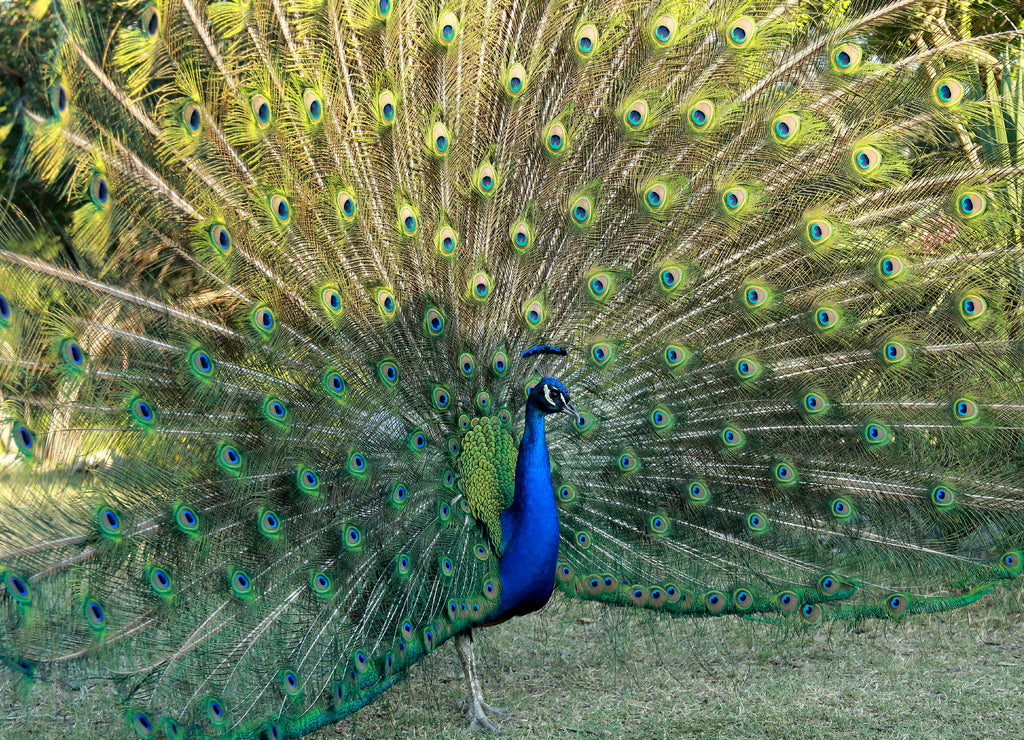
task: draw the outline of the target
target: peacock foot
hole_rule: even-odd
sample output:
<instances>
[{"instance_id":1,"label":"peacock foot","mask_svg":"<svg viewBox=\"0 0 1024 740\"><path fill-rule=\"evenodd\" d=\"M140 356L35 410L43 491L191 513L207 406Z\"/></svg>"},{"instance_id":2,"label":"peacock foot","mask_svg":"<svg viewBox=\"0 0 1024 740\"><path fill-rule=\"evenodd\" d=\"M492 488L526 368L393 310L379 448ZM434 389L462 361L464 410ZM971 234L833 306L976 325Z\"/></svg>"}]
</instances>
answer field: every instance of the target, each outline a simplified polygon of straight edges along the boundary
<instances>
[{"instance_id":1,"label":"peacock foot","mask_svg":"<svg viewBox=\"0 0 1024 740\"><path fill-rule=\"evenodd\" d=\"M494 707L481 700L478 702L486 716L493 716L512 717L511 713L507 710ZM468 718L474 715L471 707L472 695L468 693L463 697L456 701L456 706L460 709L464 709Z\"/></svg>"},{"instance_id":2,"label":"peacock foot","mask_svg":"<svg viewBox=\"0 0 1024 740\"><path fill-rule=\"evenodd\" d=\"M456 647L469 687L469 693L457 702L457 707L465 709L466 717L471 720L466 732L479 731L501 733L500 727L490 719L488 715L496 715L509 716L509 712L489 706L483 699L482 690L476 673L475 658L473 648L471 631L467 631L456 638Z\"/></svg>"}]
</instances>

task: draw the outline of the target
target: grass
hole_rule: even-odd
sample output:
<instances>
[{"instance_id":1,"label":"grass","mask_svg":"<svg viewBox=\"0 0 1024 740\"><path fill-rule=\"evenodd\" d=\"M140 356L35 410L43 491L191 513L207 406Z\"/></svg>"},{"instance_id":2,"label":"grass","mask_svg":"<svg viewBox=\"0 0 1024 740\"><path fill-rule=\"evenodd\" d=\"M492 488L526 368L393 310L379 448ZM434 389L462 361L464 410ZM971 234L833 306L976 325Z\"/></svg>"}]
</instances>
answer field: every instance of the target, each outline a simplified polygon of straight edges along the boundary
<instances>
[{"instance_id":1,"label":"grass","mask_svg":"<svg viewBox=\"0 0 1024 740\"><path fill-rule=\"evenodd\" d=\"M783 738L992 739L1024 737L1024 712L1020 711L1024 654L1024 591L1018 585L955 613L915 616L899 622L870 622L857 626L835 624L783 634L779 627L737 619L670 620L647 613L557 599L544 611L478 633L476 647L488 702L508 708L514 716L502 719L505 738ZM454 648L447 645L414 668L409 679L345 721L308 737L314 740L376 740L458 737L467 724L455 704L465 691ZM84 684L75 690L40 684L19 692L0 678L0 738L8 740L78 740L113 737L122 720L111 707L108 687Z\"/></svg>"}]
</instances>

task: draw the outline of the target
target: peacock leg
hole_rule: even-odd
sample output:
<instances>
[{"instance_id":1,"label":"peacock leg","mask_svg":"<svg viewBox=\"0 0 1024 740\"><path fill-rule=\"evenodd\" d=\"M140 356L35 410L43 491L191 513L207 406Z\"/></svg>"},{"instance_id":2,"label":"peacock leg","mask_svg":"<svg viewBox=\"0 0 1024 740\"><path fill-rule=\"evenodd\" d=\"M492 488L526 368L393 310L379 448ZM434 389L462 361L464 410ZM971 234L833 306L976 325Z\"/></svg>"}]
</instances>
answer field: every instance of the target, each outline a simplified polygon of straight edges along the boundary
<instances>
[{"instance_id":1,"label":"peacock leg","mask_svg":"<svg viewBox=\"0 0 1024 740\"><path fill-rule=\"evenodd\" d=\"M495 732L500 732L499 727L487 717L488 713L504 713L489 706L483 701L482 691L476 670L471 629L459 634L456 638L456 649L469 686L469 694L464 701L466 705L466 714L471 720L468 730L473 731L477 730Z\"/></svg>"}]
</instances>

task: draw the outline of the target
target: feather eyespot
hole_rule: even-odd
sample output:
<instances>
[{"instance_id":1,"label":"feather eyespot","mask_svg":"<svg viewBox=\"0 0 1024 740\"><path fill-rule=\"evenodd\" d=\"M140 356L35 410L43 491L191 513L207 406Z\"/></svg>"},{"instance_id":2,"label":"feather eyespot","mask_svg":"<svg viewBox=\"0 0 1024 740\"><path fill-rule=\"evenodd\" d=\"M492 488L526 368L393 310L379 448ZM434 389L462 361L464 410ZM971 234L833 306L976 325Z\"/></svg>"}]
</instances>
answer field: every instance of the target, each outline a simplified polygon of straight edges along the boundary
<instances>
[{"instance_id":1,"label":"feather eyespot","mask_svg":"<svg viewBox=\"0 0 1024 740\"><path fill-rule=\"evenodd\" d=\"M356 202L354 197L349 190L342 188L336 193L335 200L338 208L338 212L343 222L350 222L355 218L356 212Z\"/></svg>"},{"instance_id":2,"label":"feather eyespot","mask_svg":"<svg viewBox=\"0 0 1024 740\"><path fill-rule=\"evenodd\" d=\"M377 101L377 111L380 122L383 126L389 126L393 123L397 109L397 101L393 93L389 90L383 90L378 94Z\"/></svg>"},{"instance_id":3,"label":"feather eyespot","mask_svg":"<svg viewBox=\"0 0 1024 740\"><path fill-rule=\"evenodd\" d=\"M942 107L953 107L957 105L962 101L965 94L965 87L960 81L954 78L948 77L946 78L941 78L933 85L933 98L938 105Z\"/></svg>"},{"instance_id":4,"label":"feather eyespot","mask_svg":"<svg viewBox=\"0 0 1024 740\"><path fill-rule=\"evenodd\" d=\"M437 338L443 336L445 328L445 316L441 309L434 307L428 307L423 320L423 328L427 335L432 338Z\"/></svg>"},{"instance_id":5,"label":"feather eyespot","mask_svg":"<svg viewBox=\"0 0 1024 740\"><path fill-rule=\"evenodd\" d=\"M352 450L349 455L346 464L347 471L352 475L358 478L362 478L366 476L369 467L366 459L359 451Z\"/></svg>"},{"instance_id":6,"label":"feather eyespot","mask_svg":"<svg viewBox=\"0 0 1024 740\"><path fill-rule=\"evenodd\" d=\"M287 223L290 219L291 214L289 202L283 195L274 195L269 198L268 202L271 212L280 223Z\"/></svg>"},{"instance_id":7,"label":"feather eyespot","mask_svg":"<svg viewBox=\"0 0 1024 740\"><path fill-rule=\"evenodd\" d=\"M436 121L432 126L428 133L428 146L432 154L438 157L444 157L449 153L452 141L451 133L445 124Z\"/></svg>"},{"instance_id":8,"label":"feather eyespot","mask_svg":"<svg viewBox=\"0 0 1024 740\"><path fill-rule=\"evenodd\" d=\"M269 101L262 95L255 95L250 102L250 107L255 119L257 127L262 128L267 128L272 120L272 110Z\"/></svg>"},{"instance_id":9,"label":"feather eyespot","mask_svg":"<svg viewBox=\"0 0 1024 740\"><path fill-rule=\"evenodd\" d=\"M883 280L890 281L899 278L903 273L906 266L902 258L896 255L886 254L881 257L878 262L877 269L878 274Z\"/></svg>"},{"instance_id":10,"label":"feather eyespot","mask_svg":"<svg viewBox=\"0 0 1024 740\"><path fill-rule=\"evenodd\" d=\"M814 219L807 222L806 235L812 245L816 246L823 245L829 242L833 235L834 229L832 225L829 221L822 219Z\"/></svg>"},{"instance_id":11,"label":"feather eyespot","mask_svg":"<svg viewBox=\"0 0 1024 740\"><path fill-rule=\"evenodd\" d=\"M458 233L451 226L443 225L438 228L435 237L435 246L439 254L444 257L450 257L455 254L459 240Z\"/></svg>"},{"instance_id":12,"label":"feather eyespot","mask_svg":"<svg viewBox=\"0 0 1024 740\"><path fill-rule=\"evenodd\" d=\"M306 468L299 468L296 474L296 482L301 492L310 495L315 495L319 493L320 489L320 481L318 476L312 469Z\"/></svg>"},{"instance_id":13,"label":"feather eyespot","mask_svg":"<svg viewBox=\"0 0 1024 740\"><path fill-rule=\"evenodd\" d=\"M987 311L987 303L984 298L976 294L967 294L961 299L959 307L960 314L963 319L968 322L974 322L981 318Z\"/></svg>"},{"instance_id":14,"label":"feather eyespot","mask_svg":"<svg viewBox=\"0 0 1024 740\"><path fill-rule=\"evenodd\" d=\"M1024 559L1022 559L1021 552L1015 550L1004 553L1000 558L1000 565L1004 568L1008 569L1013 575L1019 575L1024 567Z\"/></svg>"},{"instance_id":15,"label":"feather eyespot","mask_svg":"<svg viewBox=\"0 0 1024 740\"><path fill-rule=\"evenodd\" d=\"M652 515L648 521L648 528L650 533L656 536L666 536L669 532L669 522L667 518L661 515Z\"/></svg>"},{"instance_id":16,"label":"feather eyespot","mask_svg":"<svg viewBox=\"0 0 1024 740\"><path fill-rule=\"evenodd\" d=\"M745 517L745 522L748 532L755 535L762 534L768 530L769 526L769 520L762 512L752 512Z\"/></svg>"},{"instance_id":17,"label":"feather eyespot","mask_svg":"<svg viewBox=\"0 0 1024 740\"><path fill-rule=\"evenodd\" d=\"M240 596L249 594L252 588L252 583L250 577L243 571L239 570L231 573L229 579L232 590L235 594Z\"/></svg>"},{"instance_id":18,"label":"feather eyespot","mask_svg":"<svg viewBox=\"0 0 1024 740\"><path fill-rule=\"evenodd\" d=\"M766 306L769 300L769 292L764 286L754 283L743 286L741 294L743 302L747 308L757 310Z\"/></svg>"},{"instance_id":19,"label":"feather eyespot","mask_svg":"<svg viewBox=\"0 0 1024 740\"><path fill-rule=\"evenodd\" d=\"M303 103L306 114L310 122L315 122L319 121L322 115L322 102L316 92L312 90L306 90L303 95Z\"/></svg>"},{"instance_id":20,"label":"feather eyespot","mask_svg":"<svg viewBox=\"0 0 1024 740\"><path fill-rule=\"evenodd\" d=\"M131 712L130 715L133 728L138 736L146 740L155 736L153 723L147 714L140 712Z\"/></svg>"},{"instance_id":21,"label":"feather eyespot","mask_svg":"<svg viewBox=\"0 0 1024 740\"><path fill-rule=\"evenodd\" d=\"M674 420L672 415L666 408L658 406L654 408L648 416L648 421L656 432L664 432L669 430L673 426Z\"/></svg>"},{"instance_id":22,"label":"feather eyespot","mask_svg":"<svg viewBox=\"0 0 1024 740\"><path fill-rule=\"evenodd\" d=\"M598 30L595 25L589 23L580 27L575 34L574 47L575 51L579 58L584 60L592 57L598 45L600 36Z\"/></svg>"},{"instance_id":23,"label":"feather eyespot","mask_svg":"<svg viewBox=\"0 0 1024 740\"><path fill-rule=\"evenodd\" d=\"M841 498L835 498L830 504L830 512L835 519L840 520L847 520L853 517L854 511L854 507L847 499Z\"/></svg>"},{"instance_id":24,"label":"feather eyespot","mask_svg":"<svg viewBox=\"0 0 1024 740\"><path fill-rule=\"evenodd\" d=\"M871 174L877 171L881 166L883 159L881 152L876 148L872 146L863 146L854 150L851 159L856 172L863 175Z\"/></svg>"},{"instance_id":25,"label":"feather eyespot","mask_svg":"<svg viewBox=\"0 0 1024 740\"><path fill-rule=\"evenodd\" d=\"M505 80L504 89L507 95L513 98L519 97L526 90L528 78L525 67L521 64L513 64L508 69L505 76Z\"/></svg>"},{"instance_id":26,"label":"feather eyespot","mask_svg":"<svg viewBox=\"0 0 1024 740\"><path fill-rule=\"evenodd\" d=\"M31 591L25 580L16 575L8 573L4 579L5 586L7 591L16 602L23 604L27 604L31 603L32 597Z\"/></svg>"},{"instance_id":27,"label":"feather eyespot","mask_svg":"<svg viewBox=\"0 0 1024 740\"><path fill-rule=\"evenodd\" d=\"M929 498L933 505L940 509L946 509L950 508L954 505L956 498L954 490L945 484L939 484L932 487L929 492Z\"/></svg>"},{"instance_id":28,"label":"feather eyespot","mask_svg":"<svg viewBox=\"0 0 1024 740\"><path fill-rule=\"evenodd\" d=\"M400 231L406 236L412 236L416 233L418 226L417 214L411 205L403 204L398 209L398 222L400 227Z\"/></svg>"},{"instance_id":29,"label":"feather eyespot","mask_svg":"<svg viewBox=\"0 0 1024 740\"><path fill-rule=\"evenodd\" d=\"M586 196L579 196L570 203L569 210L572 221L576 226L582 227L591 225L593 222L593 203L590 197Z\"/></svg>"},{"instance_id":30,"label":"feather eyespot","mask_svg":"<svg viewBox=\"0 0 1024 740\"><path fill-rule=\"evenodd\" d=\"M888 426L877 422L870 422L864 426L862 434L865 443L870 447L878 447L889 443L892 439L892 433Z\"/></svg>"},{"instance_id":31,"label":"feather eyespot","mask_svg":"<svg viewBox=\"0 0 1024 740\"><path fill-rule=\"evenodd\" d=\"M281 673L281 686L284 693L288 696L293 698L301 693L299 683L298 676L292 671L288 670Z\"/></svg>"},{"instance_id":32,"label":"feather eyespot","mask_svg":"<svg viewBox=\"0 0 1024 740\"><path fill-rule=\"evenodd\" d=\"M750 18L746 17L741 17L731 24L727 31L726 39L730 47L737 49L741 49L749 46L755 36L756 28L754 21Z\"/></svg>"},{"instance_id":33,"label":"feather eyespot","mask_svg":"<svg viewBox=\"0 0 1024 740\"><path fill-rule=\"evenodd\" d=\"M704 503L710 499L710 492L706 485L701 481L691 481L686 488L688 499L694 503Z\"/></svg>"},{"instance_id":34,"label":"feather eyespot","mask_svg":"<svg viewBox=\"0 0 1024 740\"><path fill-rule=\"evenodd\" d=\"M427 439L421 430L415 430L410 434L408 442L409 446L415 453L423 450L427 443Z\"/></svg>"},{"instance_id":35,"label":"feather eyespot","mask_svg":"<svg viewBox=\"0 0 1024 740\"><path fill-rule=\"evenodd\" d=\"M800 604L798 596L793 591L783 591L776 595L775 602L780 611L784 613L792 613L799 609Z\"/></svg>"},{"instance_id":36,"label":"feather eyespot","mask_svg":"<svg viewBox=\"0 0 1024 740\"><path fill-rule=\"evenodd\" d=\"M97 173L93 175L90 181L88 190L90 198L95 205L100 208L104 207L109 200L109 190L107 180L101 175Z\"/></svg>"},{"instance_id":37,"label":"feather eyespot","mask_svg":"<svg viewBox=\"0 0 1024 740\"><path fill-rule=\"evenodd\" d=\"M339 373L330 368L324 374L322 380L322 385L324 389L337 400L341 401L345 398L346 390L347 389L345 381Z\"/></svg>"},{"instance_id":38,"label":"feather eyespot","mask_svg":"<svg viewBox=\"0 0 1024 740\"><path fill-rule=\"evenodd\" d=\"M441 46L446 47L452 45L455 41L460 29L460 25L458 17L453 12L447 12L438 19L437 26L437 41Z\"/></svg>"},{"instance_id":39,"label":"feather eyespot","mask_svg":"<svg viewBox=\"0 0 1024 740\"><path fill-rule=\"evenodd\" d=\"M554 157L558 157L565 154L569 149L569 137L568 132L565 126L561 121L556 119L547 125L542 133L542 141L548 154Z\"/></svg>"},{"instance_id":40,"label":"feather eyespot","mask_svg":"<svg viewBox=\"0 0 1024 740\"><path fill-rule=\"evenodd\" d=\"M349 526L345 528L344 535L344 544L346 548L351 551L358 551L363 549L363 536L361 530L354 526Z\"/></svg>"},{"instance_id":41,"label":"feather eyespot","mask_svg":"<svg viewBox=\"0 0 1024 740\"><path fill-rule=\"evenodd\" d=\"M491 369L494 374L500 376L504 375L510 366L510 360L508 354L503 350L499 350L492 356L491 363Z\"/></svg>"},{"instance_id":42,"label":"feather eyespot","mask_svg":"<svg viewBox=\"0 0 1024 740\"><path fill-rule=\"evenodd\" d=\"M862 62L863 56L862 51L858 45L851 43L846 43L833 50L830 59L833 69L842 73L851 73L857 70Z\"/></svg>"},{"instance_id":43,"label":"feather eyespot","mask_svg":"<svg viewBox=\"0 0 1024 740\"><path fill-rule=\"evenodd\" d=\"M276 330L276 319L270 308L263 306L257 306L250 314L250 322L252 326L258 334L264 337L270 337Z\"/></svg>"},{"instance_id":44,"label":"feather eyespot","mask_svg":"<svg viewBox=\"0 0 1024 740\"><path fill-rule=\"evenodd\" d=\"M474 179L474 185L479 195L486 197L492 196L496 191L500 182L498 174L494 167L488 163L484 163L477 169Z\"/></svg>"},{"instance_id":45,"label":"feather eyespot","mask_svg":"<svg viewBox=\"0 0 1024 740\"><path fill-rule=\"evenodd\" d=\"M961 422L966 423L976 421L979 417L979 406L973 399L964 397L956 400L953 404L953 412L956 419Z\"/></svg>"},{"instance_id":46,"label":"feather eyespot","mask_svg":"<svg viewBox=\"0 0 1024 740\"><path fill-rule=\"evenodd\" d=\"M887 596L884 602L884 607L887 613L893 617L899 617L906 613L910 605L909 597L900 593L897 593Z\"/></svg>"},{"instance_id":47,"label":"feather eyespot","mask_svg":"<svg viewBox=\"0 0 1024 740\"><path fill-rule=\"evenodd\" d=\"M726 190L721 197L721 202L725 210L729 214L737 214L743 211L749 199L747 190L742 187L736 187Z\"/></svg>"},{"instance_id":48,"label":"feather eyespot","mask_svg":"<svg viewBox=\"0 0 1024 740\"><path fill-rule=\"evenodd\" d=\"M258 516L258 527L261 533L268 537L274 537L280 534L281 530L281 520L273 511L265 510Z\"/></svg>"},{"instance_id":49,"label":"feather eyespot","mask_svg":"<svg viewBox=\"0 0 1024 740\"><path fill-rule=\"evenodd\" d=\"M779 144L790 145L797 143L800 138L801 120L799 116L792 114L785 114L777 117L771 122L770 129L770 133L774 141Z\"/></svg>"},{"instance_id":50,"label":"feather eyespot","mask_svg":"<svg viewBox=\"0 0 1024 740\"><path fill-rule=\"evenodd\" d=\"M815 624L821 621L823 615L822 608L817 604L805 604L800 609L800 617L803 622L810 624Z\"/></svg>"},{"instance_id":51,"label":"feather eyespot","mask_svg":"<svg viewBox=\"0 0 1024 740\"><path fill-rule=\"evenodd\" d=\"M586 285L588 293L588 297L594 300L601 301L607 300L614 292L616 286L613 277L610 273L601 271L590 275L586 278Z\"/></svg>"},{"instance_id":52,"label":"feather eyespot","mask_svg":"<svg viewBox=\"0 0 1024 740\"><path fill-rule=\"evenodd\" d=\"M742 588L734 591L732 595L732 602L736 609L741 612L750 610L754 605L754 595L750 590Z\"/></svg>"},{"instance_id":53,"label":"feather eyespot","mask_svg":"<svg viewBox=\"0 0 1024 740\"><path fill-rule=\"evenodd\" d=\"M67 90L61 82L56 82L50 90L50 103L53 113L58 116L62 116L67 111L69 100Z\"/></svg>"},{"instance_id":54,"label":"feather eyespot","mask_svg":"<svg viewBox=\"0 0 1024 740\"><path fill-rule=\"evenodd\" d=\"M66 339L61 342L59 352L61 357L68 368L77 371L85 364L86 356L80 345L74 339Z\"/></svg>"},{"instance_id":55,"label":"feather eyespot","mask_svg":"<svg viewBox=\"0 0 1024 740\"><path fill-rule=\"evenodd\" d=\"M677 19L671 15L663 15L658 18L650 28L651 38L657 48L666 48L674 43L676 40L678 25Z\"/></svg>"},{"instance_id":56,"label":"feather eyespot","mask_svg":"<svg viewBox=\"0 0 1024 740\"><path fill-rule=\"evenodd\" d=\"M725 610L727 603L725 595L718 591L713 591L706 593L703 600L705 608L710 612L714 614L718 614Z\"/></svg>"},{"instance_id":57,"label":"feather eyespot","mask_svg":"<svg viewBox=\"0 0 1024 740\"><path fill-rule=\"evenodd\" d=\"M187 534L193 534L197 532L199 528L199 519L194 510L184 505L179 505L174 512L174 520L178 527Z\"/></svg>"},{"instance_id":58,"label":"feather eyespot","mask_svg":"<svg viewBox=\"0 0 1024 740\"><path fill-rule=\"evenodd\" d=\"M103 631L106 627L106 613L102 605L96 601L87 599L85 603L84 610L89 627L97 631Z\"/></svg>"},{"instance_id":59,"label":"feather eyespot","mask_svg":"<svg viewBox=\"0 0 1024 740\"><path fill-rule=\"evenodd\" d=\"M707 100L697 101L690 109L687 118L689 126L698 131L702 131L710 128L715 118L715 106L711 101Z\"/></svg>"},{"instance_id":60,"label":"feather eyespot","mask_svg":"<svg viewBox=\"0 0 1024 740\"><path fill-rule=\"evenodd\" d=\"M690 356L688 350L680 345L672 344L668 344L664 349L662 353L662 359L664 363L669 370L676 370L684 366Z\"/></svg>"},{"instance_id":61,"label":"feather eyespot","mask_svg":"<svg viewBox=\"0 0 1024 740\"><path fill-rule=\"evenodd\" d=\"M820 577L817 583L818 590L824 595L829 596L837 594L840 590L841 586L841 582L839 578L831 574L827 574Z\"/></svg>"},{"instance_id":62,"label":"feather eyespot","mask_svg":"<svg viewBox=\"0 0 1024 740\"><path fill-rule=\"evenodd\" d=\"M727 426L721 432L719 436L726 449L733 450L739 449L745 444L746 438L743 432L736 428L731 426Z\"/></svg>"},{"instance_id":63,"label":"feather eyespot","mask_svg":"<svg viewBox=\"0 0 1024 740\"><path fill-rule=\"evenodd\" d=\"M230 251L233 245L231 234L224 225L218 223L211 226L208 231L209 240L212 245L225 253Z\"/></svg>"},{"instance_id":64,"label":"feather eyespot","mask_svg":"<svg viewBox=\"0 0 1024 740\"><path fill-rule=\"evenodd\" d=\"M814 316L814 322L817 329L822 332L827 332L836 328L840 324L839 314L835 308L828 306L822 306L815 309Z\"/></svg>"},{"instance_id":65,"label":"feather eyespot","mask_svg":"<svg viewBox=\"0 0 1024 740\"><path fill-rule=\"evenodd\" d=\"M158 11L153 7L148 7L143 13L140 20L140 25L147 35L152 37L158 33L160 25Z\"/></svg>"},{"instance_id":66,"label":"feather eyespot","mask_svg":"<svg viewBox=\"0 0 1024 740\"><path fill-rule=\"evenodd\" d=\"M448 389L443 386L435 386L431 392L430 399L433 406L438 410L443 410L447 409L451 402L451 395Z\"/></svg>"},{"instance_id":67,"label":"feather eyespot","mask_svg":"<svg viewBox=\"0 0 1024 740\"><path fill-rule=\"evenodd\" d=\"M189 102L182 108L182 120L188 130L193 133L198 132L201 127L202 121L201 111L195 103Z\"/></svg>"},{"instance_id":68,"label":"feather eyespot","mask_svg":"<svg viewBox=\"0 0 1024 740\"><path fill-rule=\"evenodd\" d=\"M217 450L217 460L221 467L228 472L235 473L239 472L243 465L243 457L237 448L228 444L221 444Z\"/></svg>"},{"instance_id":69,"label":"feather eyespot","mask_svg":"<svg viewBox=\"0 0 1024 740\"><path fill-rule=\"evenodd\" d=\"M760 377L764 369L760 362L753 358L749 357L741 357L734 362L734 372L737 379L742 382L747 382L755 380Z\"/></svg>"},{"instance_id":70,"label":"feather eyespot","mask_svg":"<svg viewBox=\"0 0 1024 740\"><path fill-rule=\"evenodd\" d=\"M532 246L534 239L532 228L529 222L523 218L512 225L509 231L509 235L513 246L516 251L521 253L526 251Z\"/></svg>"},{"instance_id":71,"label":"feather eyespot","mask_svg":"<svg viewBox=\"0 0 1024 740\"><path fill-rule=\"evenodd\" d=\"M625 473L633 473L639 466L639 462L635 455L629 451L624 451L616 458L616 464L620 472Z\"/></svg>"},{"instance_id":72,"label":"feather eyespot","mask_svg":"<svg viewBox=\"0 0 1024 740\"><path fill-rule=\"evenodd\" d=\"M987 205L986 199L980 194L976 192L967 192L960 195L957 200L957 213L961 218L969 220L977 217L985 212Z\"/></svg>"},{"instance_id":73,"label":"feather eyespot","mask_svg":"<svg viewBox=\"0 0 1024 740\"><path fill-rule=\"evenodd\" d=\"M32 457L35 451L36 441L34 433L26 426L22 424L16 424L14 428L14 438L16 445L23 456L28 457Z\"/></svg>"},{"instance_id":74,"label":"feather eyespot","mask_svg":"<svg viewBox=\"0 0 1024 740\"><path fill-rule=\"evenodd\" d=\"M793 467L793 463L784 462L776 463L774 468L772 468L772 475L775 479L775 482L781 485L792 485L797 482L797 469Z\"/></svg>"},{"instance_id":75,"label":"feather eyespot","mask_svg":"<svg viewBox=\"0 0 1024 740\"><path fill-rule=\"evenodd\" d=\"M146 580L154 592L160 596L169 596L173 591L173 583L171 578L165 569L155 566L151 566L147 568Z\"/></svg>"},{"instance_id":76,"label":"feather eyespot","mask_svg":"<svg viewBox=\"0 0 1024 740\"><path fill-rule=\"evenodd\" d=\"M546 310L543 301L539 298L535 298L527 303L524 307L523 314L527 324L531 328L536 328L542 325L546 318Z\"/></svg>"},{"instance_id":77,"label":"feather eyespot","mask_svg":"<svg viewBox=\"0 0 1024 740\"><path fill-rule=\"evenodd\" d=\"M207 714L212 723L218 727L223 725L226 721L224 708L218 700L214 698L209 698L206 702Z\"/></svg>"},{"instance_id":78,"label":"feather eyespot","mask_svg":"<svg viewBox=\"0 0 1024 740\"><path fill-rule=\"evenodd\" d=\"M118 538L121 533L121 521L120 517L116 511L109 507L104 507L97 513L97 521L101 533L109 537Z\"/></svg>"},{"instance_id":79,"label":"feather eyespot","mask_svg":"<svg viewBox=\"0 0 1024 740\"><path fill-rule=\"evenodd\" d=\"M649 123L650 109L646 101L642 100L635 100L624 107L621 120L626 131L639 131L645 129Z\"/></svg>"}]
</instances>

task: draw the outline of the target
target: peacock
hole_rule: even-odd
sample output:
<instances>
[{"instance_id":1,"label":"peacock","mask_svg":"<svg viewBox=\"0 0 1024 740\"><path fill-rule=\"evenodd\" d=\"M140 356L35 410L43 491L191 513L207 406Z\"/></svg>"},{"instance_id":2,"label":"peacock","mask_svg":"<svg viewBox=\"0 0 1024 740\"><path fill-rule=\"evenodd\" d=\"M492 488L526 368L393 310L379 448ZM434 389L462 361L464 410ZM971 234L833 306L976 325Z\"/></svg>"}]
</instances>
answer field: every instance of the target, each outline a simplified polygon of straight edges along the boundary
<instances>
[{"instance_id":1,"label":"peacock","mask_svg":"<svg viewBox=\"0 0 1024 740\"><path fill-rule=\"evenodd\" d=\"M54 42L39 64L48 88L23 96L21 177L66 203L67 220L56 232L10 190L0 221L0 391L5 452L0 489L0 668L23 684L101 678L115 683L125 722L111 737L275 739L300 737L363 708L449 639L455 642L469 681L472 725L493 730L472 657L472 632L542 608L553 593L681 617L732 615L791 629L838 620L890 619L966 606L1021 574L1024 539L1024 123L1019 31L1008 26L972 36L969 20L988 6L904 0L176 0L56 0L48 11Z\"/></svg>"}]
</instances>

